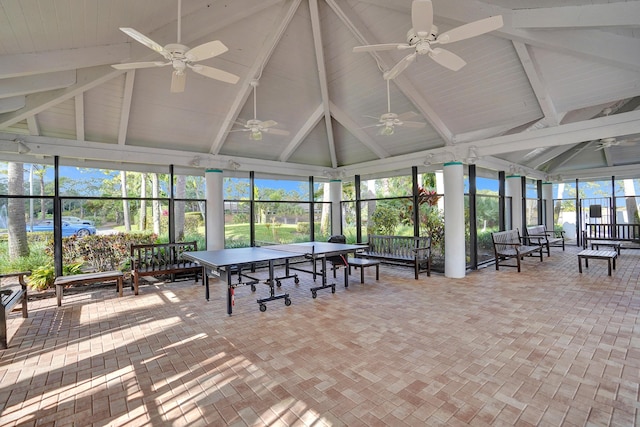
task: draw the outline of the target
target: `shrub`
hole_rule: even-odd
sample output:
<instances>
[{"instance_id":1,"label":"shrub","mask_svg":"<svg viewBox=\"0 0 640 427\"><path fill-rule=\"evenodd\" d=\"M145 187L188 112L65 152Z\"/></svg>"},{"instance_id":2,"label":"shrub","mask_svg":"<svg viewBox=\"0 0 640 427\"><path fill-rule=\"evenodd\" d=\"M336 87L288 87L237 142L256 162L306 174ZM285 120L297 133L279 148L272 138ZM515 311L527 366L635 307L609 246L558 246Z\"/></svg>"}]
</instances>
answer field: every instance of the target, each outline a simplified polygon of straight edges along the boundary
<instances>
[{"instance_id":1,"label":"shrub","mask_svg":"<svg viewBox=\"0 0 640 427\"><path fill-rule=\"evenodd\" d=\"M71 264L77 262L85 263L96 271L121 270L126 266L129 260L130 252L130 245L135 244L149 244L158 242L156 234L142 233L119 233L108 235L95 235L78 238L74 236L63 238L63 265ZM52 243L48 250L53 250Z\"/></svg>"},{"instance_id":2,"label":"shrub","mask_svg":"<svg viewBox=\"0 0 640 427\"><path fill-rule=\"evenodd\" d=\"M399 216L397 210L388 206L378 205L372 215L372 230L373 234L394 235L396 229L398 224Z\"/></svg>"},{"instance_id":3,"label":"shrub","mask_svg":"<svg viewBox=\"0 0 640 427\"><path fill-rule=\"evenodd\" d=\"M298 222L296 225L296 232L309 235L310 233L310 223L308 222Z\"/></svg>"},{"instance_id":4,"label":"shrub","mask_svg":"<svg viewBox=\"0 0 640 427\"><path fill-rule=\"evenodd\" d=\"M28 282L30 287L37 290L43 290L53 286L55 279L55 268L53 264L47 264L43 266L35 268L32 273L28 278ZM63 275L73 275L82 273L82 263L77 263L67 264L63 266Z\"/></svg>"}]
</instances>

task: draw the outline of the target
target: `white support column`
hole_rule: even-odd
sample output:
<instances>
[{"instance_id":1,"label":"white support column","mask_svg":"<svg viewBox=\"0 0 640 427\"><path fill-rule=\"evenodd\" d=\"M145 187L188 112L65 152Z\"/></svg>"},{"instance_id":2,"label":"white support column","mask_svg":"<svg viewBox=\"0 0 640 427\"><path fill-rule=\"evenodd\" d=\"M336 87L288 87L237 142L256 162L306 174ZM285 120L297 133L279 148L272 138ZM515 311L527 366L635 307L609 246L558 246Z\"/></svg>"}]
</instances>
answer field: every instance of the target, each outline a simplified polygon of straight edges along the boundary
<instances>
[{"instance_id":1,"label":"white support column","mask_svg":"<svg viewBox=\"0 0 640 427\"><path fill-rule=\"evenodd\" d=\"M542 182L542 195L543 201L545 205L545 216L546 220L545 225L546 230L554 230L554 215L553 192L553 184L550 182Z\"/></svg>"},{"instance_id":2,"label":"white support column","mask_svg":"<svg viewBox=\"0 0 640 427\"><path fill-rule=\"evenodd\" d=\"M342 188L342 184L341 180L336 179L332 179L330 182L330 201L332 202L331 215L331 225L332 235L337 235L341 234L341 206Z\"/></svg>"},{"instance_id":3,"label":"white support column","mask_svg":"<svg viewBox=\"0 0 640 427\"><path fill-rule=\"evenodd\" d=\"M522 223L522 198L521 175L510 175L506 177L505 190L505 195L511 198L511 229L519 229L521 237L523 235L524 227Z\"/></svg>"},{"instance_id":4,"label":"white support column","mask_svg":"<svg viewBox=\"0 0 640 427\"><path fill-rule=\"evenodd\" d=\"M206 184L207 228L207 234L206 238L207 246L206 250L213 250L224 249L225 240L224 237L224 207L223 184L223 171L219 169L207 169L205 174Z\"/></svg>"},{"instance_id":5,"label":"white support column","mask_svg":"<svg viewBox=\"0 0 640 427\"><path fill-rule=\"evenodd\" d=\"M436 187L436 193L439 194L444 194L445 188L444 190L444 185L443 172L439 170L435 171ZM444 210L444 201L441 197L438 201L438 209L442 211Z\"/></svg>"},{"instance_id":6,"label":"white support column","mask_svg":"<svg viewBox=\"0 0 640 427\"><path fill-rule=\"evenodd\" d=\"M461 162L450 162L444 164L444 201L445 223L445 276L451 278L460 278L465 277L466 269L464 205L464 185L463 166Z\"/></svg>"}]
</instances>

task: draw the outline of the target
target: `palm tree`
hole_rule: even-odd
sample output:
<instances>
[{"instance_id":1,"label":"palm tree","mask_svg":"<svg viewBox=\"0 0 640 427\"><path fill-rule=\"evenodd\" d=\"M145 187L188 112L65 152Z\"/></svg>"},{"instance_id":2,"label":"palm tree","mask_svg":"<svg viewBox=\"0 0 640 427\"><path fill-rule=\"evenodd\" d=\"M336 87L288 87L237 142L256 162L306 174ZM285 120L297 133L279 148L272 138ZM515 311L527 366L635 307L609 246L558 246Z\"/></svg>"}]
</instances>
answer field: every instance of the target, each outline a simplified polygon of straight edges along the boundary
<instances>
[{"instance_id":1,"label":"palm tree","mask_svg":"<svg viewBox=\"0 0 640 427\"><path fill-rule=\"evenodd\" d=\"M26 212L24 200L19 198L8 198L8 222L7 227L8 231L9 257L12 260L29 255L29 249L27 237L26 222ZM8 162L8 189L10 195L22 195L24 191L24 171L22 163L16 163Z\"/></svg>"}]
</instances>

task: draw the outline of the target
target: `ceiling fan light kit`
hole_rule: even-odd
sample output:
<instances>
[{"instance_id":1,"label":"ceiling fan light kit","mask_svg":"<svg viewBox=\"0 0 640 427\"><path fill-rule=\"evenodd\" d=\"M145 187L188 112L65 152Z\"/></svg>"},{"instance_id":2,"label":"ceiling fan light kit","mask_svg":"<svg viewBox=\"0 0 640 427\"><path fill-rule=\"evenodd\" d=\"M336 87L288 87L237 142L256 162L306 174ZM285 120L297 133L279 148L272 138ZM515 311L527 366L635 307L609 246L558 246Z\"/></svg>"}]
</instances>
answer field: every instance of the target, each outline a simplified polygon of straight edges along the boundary
<instances>
[{"instance_id":1,"label":"ceiling fan light kit","mask_svg":"<svg viewBox=\"0 0 640 427\"><path fill-rule=\"evenodd\" d=\"M122 26L120 30L138 42L160 54L165 58L167 62L158 61L117 64L111 65L117 69L126 70L142 68L160 67L172 65L173 70L170 90L174 93L185 91L186 79L185 70L188 68L206 77L232 84L239 82L239 77L223 70L195 63L204 60L212 58L228 51L227 47L219 40L212 41L202 44L191 49L181 43L181 0L178 0L178 26L177 43L168 44L164 47L143 34L132 28Z\"/></svg>"},{"instance_id":2,"label":"ceiling fan light kit","mask_svg":"<svg viewBox=\"0 0 640 427\"><path fill-rule=\"evenodd\" d=\"M249 140L258 141L262 140L263 133L269 133L277 135L281 135L285 136L290 134L287 130L279 129L274 127L279 124L273 120L260 121L257 117L257 98L256 89L258 85L258 80L251 80L250 85L253 89L253 106L254 114L253 118L245 121L239 119L236 123L243 126L243 129L234 129L229 132L244 131L249 132Z\"/></svg>"},{"instance_id":3,"label":"ceiling fan light kit","mask_svg":"<svg viewBox=\"0 0 640 427\"><path fill-rule=\"evenodd\" d=\"M426 55L439 64L453 71L457 71L466 65L465 61L457 55L447 50L433 46L437 44L447 44L481 35L503 27L502 15L494 16L469 23L452 29L442 34L438 34L438 27L433 24L433 9L431 0L413 0L411 14L412 28L407 32L406 43L393 43L358 46L353 48L353 52L367 52L389 50L401 50L410 49L414 50L383 74L385 79L394 79L401 73L420 55Z\"/></svg>"},{"instance_id":4,"label":"ceiling fan light kit","mask_svg":"<svg viewBox=\"0 0 640 427\"><path fill-rule=\"evenodd\" d=\"M378 120L378 123L373 125L365 126L365 128L372 127L381 127L377 135L390 136L395 133L395 126L403 126L413 128L421 128L426 126L426 123L422 122L408 121L408 119L418 116L418 114L412 111L405 112L399 115L391 112L390 101L390 96L389 79L385 79L387 87L387 112L383 114L378 118L372 117Z\"/></svg>"}]
</instances>

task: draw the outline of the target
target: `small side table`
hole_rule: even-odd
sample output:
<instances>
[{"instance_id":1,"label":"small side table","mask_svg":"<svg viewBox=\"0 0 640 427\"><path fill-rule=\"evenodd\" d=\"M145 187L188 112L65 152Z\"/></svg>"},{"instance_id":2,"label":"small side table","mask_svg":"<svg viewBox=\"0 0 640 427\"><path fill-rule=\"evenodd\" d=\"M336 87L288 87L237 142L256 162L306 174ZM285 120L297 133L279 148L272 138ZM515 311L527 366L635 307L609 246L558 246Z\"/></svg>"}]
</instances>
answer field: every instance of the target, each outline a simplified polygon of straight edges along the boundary
<instances>
[{"instance_id":1,"label":"small side table","mask_svg":"<svg viewBox=\"0 0 640 427\"><path fill-rule=\"evenodd\" d=\"M375 260L364 258L348 258L349 268L349 274L351 274L351 267L357 268L359 267L360 269L361 283L364 283L364 267L376 266L376 280L379 280L379 268L380 262L379 260Z\"/></svg>"},{"instance_id":2,"label":"small side table","mask_svg":"<svg viewBox=\"0 0 640 427\"><path fill-rule=\"evenodd\" d=\"M579 272L582 273L582 267L581 260L584 259L585 261L585 267L588 268L588 259L592 258L595 259L606 259L608 262L608 275L611 276L612 274L612 264L614 271L616 267L615 263L618 253L615 251L608 251L588 250L584 250L580 252L579 251L578 256Z\"/></svg>"}]
</instances>

